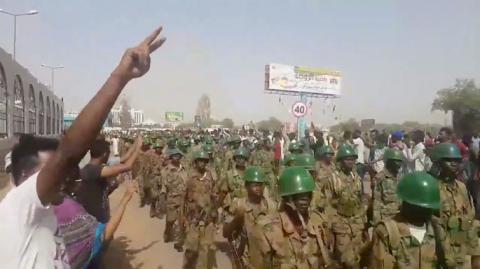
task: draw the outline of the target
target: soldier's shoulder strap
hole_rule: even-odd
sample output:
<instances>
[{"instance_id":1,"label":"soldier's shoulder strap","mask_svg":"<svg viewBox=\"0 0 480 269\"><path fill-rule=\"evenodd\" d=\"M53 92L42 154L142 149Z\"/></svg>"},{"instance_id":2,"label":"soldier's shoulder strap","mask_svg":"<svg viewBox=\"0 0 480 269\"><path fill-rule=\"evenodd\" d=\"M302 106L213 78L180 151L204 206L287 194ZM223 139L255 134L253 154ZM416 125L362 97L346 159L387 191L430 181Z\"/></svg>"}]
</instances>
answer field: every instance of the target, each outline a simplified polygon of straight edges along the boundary
<instances>
[{"instance_id":1,"label":"soldier's shoulder strap","mask_svg":"<svg viewBox=\"0 0 480 269\"><path fill-rule=\"evenodd\" d=\"M386 230L388 235L389 249L392 255L395 249L399 247L401 240L401 235L397 224L394 220L390 219L388 220L384 220L380 221L377 225L382 225L384 226Z\"/></svg>"}]
</instances>

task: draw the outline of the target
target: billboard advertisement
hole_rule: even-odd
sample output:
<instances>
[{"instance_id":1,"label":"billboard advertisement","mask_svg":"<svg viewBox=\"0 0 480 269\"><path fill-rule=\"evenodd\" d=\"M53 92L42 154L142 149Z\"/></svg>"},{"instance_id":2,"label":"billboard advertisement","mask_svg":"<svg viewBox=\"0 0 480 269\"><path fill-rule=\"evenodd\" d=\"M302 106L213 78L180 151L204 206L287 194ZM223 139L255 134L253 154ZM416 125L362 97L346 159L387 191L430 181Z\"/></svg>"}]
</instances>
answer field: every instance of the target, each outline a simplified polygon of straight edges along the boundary
<instances>
[{"instance_id":1,"label":"billboard advertisement","mask_svg":"<svg viewBox=\"0 0 480 269\"><path fill-rule=\"evenodd\" d=\"M279 64L270 64L266 66L266 71L265 90L274 92L297 93L302 93L335 96L339 96L341 87L341 73L338 71L326 69L304 67Z\"/></svg>"},{"instance_id":2,"label":"billboard advertisement","mask_svg":"<svg viewBox=\"0 0 480 269\"><path fill-rule=\"evenodd\" d=\"M182 112L166 112L165 115L165 120L168 122L178 122L183 121L184 117L184 113Z\"/></svg>"}]
</instances>

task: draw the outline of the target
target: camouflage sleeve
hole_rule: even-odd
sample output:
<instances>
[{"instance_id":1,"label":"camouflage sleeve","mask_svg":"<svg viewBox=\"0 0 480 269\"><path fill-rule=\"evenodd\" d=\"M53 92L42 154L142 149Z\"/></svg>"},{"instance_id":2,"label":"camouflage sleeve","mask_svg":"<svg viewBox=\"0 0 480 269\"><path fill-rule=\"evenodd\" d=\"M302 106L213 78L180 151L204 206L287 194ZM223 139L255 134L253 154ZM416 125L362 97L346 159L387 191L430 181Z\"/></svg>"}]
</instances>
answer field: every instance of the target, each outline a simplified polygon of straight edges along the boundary
<instances>
[{"instance_id":1,"label":"camouflage sleeve","mask_svg":"<svg viewBox=\"0 0 480 269\"><path fill-rule=\"evenodd\" d=\"M282 268L282 264L286 265L284 261L280 258L285 256L283 244L284 237L281 229L278 224L279 224L279 220L275 219L270 216L263 216L256 221L259 225L258 233L255 237L261 251L263 259L263 265L265 265L260 268L267 268L278 269Z\"/></svg>"},{"instance_id":2,"label":"camouflage sleeve","mask_svg":"<svg viewBox=\"0 0 480 269\"><path fill-rule=\"evenodd\" d=\"M373 201L372 223L370 224L374 225L380 220L381 216L380 217L381 203L381 193L382 189L381 185L381 181L377 181L377 183L374 189L372 197Z\"/></svg>"},{"instance_id":3,"label":"camouflage sleeve","mask_svg":"<svg viewBox=\"0 0 480 269\"><path fill-rule=\"evenodd\" d=\"M368 268L377 269L391 269L395 268L395 263L396 265L395 259L389 251L388 234L386 227L382 224L378 224L375 228L373 232L372 245L372 250Z\"/></svg>"}]
</instances>

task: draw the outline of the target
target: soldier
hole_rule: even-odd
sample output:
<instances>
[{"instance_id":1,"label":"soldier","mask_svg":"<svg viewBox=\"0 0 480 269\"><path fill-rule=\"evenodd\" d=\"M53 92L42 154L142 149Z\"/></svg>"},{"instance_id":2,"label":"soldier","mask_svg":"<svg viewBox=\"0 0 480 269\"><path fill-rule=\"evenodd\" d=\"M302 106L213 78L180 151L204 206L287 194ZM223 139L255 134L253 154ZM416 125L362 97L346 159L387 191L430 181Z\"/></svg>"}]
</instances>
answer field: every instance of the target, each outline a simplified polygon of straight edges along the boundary
<instances>
[{"instance_id":1,"label":"soldier","mask_svg":"<svg viewBox=\"0 0 480 269\"><path fill-rule=\"evenodd\" d=\"M165 207L165 200L166 202L165 192L162 192L163 187L164 183L163 182L162 171L168 163L168 159L164 157L163 152L164 144L159 140L153 147L155 153L153 158L152 177L152 197L153 201L151 205L154 209L155 215L157 217L162 218L165 213L166 208Z\"/></svg>"},{"instance_id":2,"label":"soldier","mask_svg":"<svg viewBox=\"0 0 480 269\"><path fill-rule=\"evenodd\" d=\"M393 218L381 220L376 226L373 232L373 239L370 263L368 268L377 269L402 268L429 268L433 269L440 268L458 268L455 263L449 250L448 245L444 229L439 224L439 220L432 213L440 208L440 195L438 183L432 176L424 172L414 172L404 176L399 182L397 186L396 192L398 196L402 201L400 212L396 214Z\"/></svg>"},{"instance_id":3,"label":"soldier","mask_svg":"<svg viewBox=\"0 0 480 269\"><path fill-rule=\"evenodd\" d=\"M194 268L199 269L208 268L212 268L215 263L215 246L214 242L215 230L215 222L217 215L215 204L216 194L211 192L215 187L215 180L214 175L207 166L209 159L208 154L203 151L192 152L193 162L193 166L188 175L183 209L182 214L186 231L185 247L185 251L183 268L188 269Z\"/></svg>"},{"instance_id":4,"label":"soldier","mask_svg":"<svg viewBox=\"0 0 480 269\"><path fill-rule=\"evenodd\" d=\"M375 185L372 189L373 193L372 198L372 211L373 215L371 220L371 224L374 225L382 219L387 219L393 217L398 213L400 202L396 194L397 182L398 184L400 170L404 162L404 156L401 151L393 149L387 149L384 154L384 160L385 164L384 169L375 176Z\"/></svg>"},{"instance_id":5,"label":"soldier","mask_svg":"<svg viewBox=\"0 0 480 269\"><path fill-rule=\"evenodd\" d=\"M244 186L243 175L245 171L250 154L248 150L244 148L239 148L233 153L234 157L235 166L228 170L224 175L220 183L219 188L220 195L219 200L220 203L223 203L223 207L226 208L230 205L234 198L240 198L246 196L246 191Z\"/></svg>"},{"instance_id":6,"label":"soldier","mask_svg":"<svg viewBox=\"0 0 480 269\"><path fill-rule=\"evenodd\" d=\"M236 135L232 137L231 137L228 142L227 144L229 148L227 149L226 149L223 161L222 170L220 173L223 173L227 171L232 168L235 164L234 163L234 152L238 149L239 149L242 142L240 136Z\"/></svg>"},{"instance_id":7,"label":"soldier","mask_svg":"<svg viewBox=\"0 0 480 269\"><path fill-rule=\"evenodd\" d=\"M289 152L292 154L302 154L303 152L303 148L302 144L301 144L298 142L294 142L289 145Z\"/></svg>"},{"instance_id":8,"label":"soldier","mask_svg":"<svg viewBox=\"0 0 480 269\"><path fill-rule=\"evenodd\" d=\"M250 166L246 170L243 178L245 183L245 187L247 191L247 196L242 198L238 198L233 201L232 205L229 209L229 215L223 227L223 236L231 242L234 254L234 259L233 268L261 268L262 264L262 256L257 244L253 242L255 229L262 228L257 225L257 218L262 215L272 214L277 209L274 201L264 195L265 183L265 175L261 167Z\"/></svg>"},{"instance_id":9,"label":"soldier","mask_svg":"<svg viewBox=\"0 0 480 269\"><path fill-rule=\"evenodd\" d=\"M362 256L368 245L367 222L365 209L362 200L361 183L359 175L354 170L357 154L353 147L347 144L344 144L340 146L336 156L337 168L329 178L326 190L326 195L330 197L332 216L332 230L334 237L334 254L337 261L343 268L360 268L360 264Z\"/></svg>"},{"instance_id":10,"label":"soldier","mask_svg":"<svg viewBox=\"0 0 480 269\"><path fill-rule=\"evenodd\" d=\"M169 152L169 164L162 171L162 180L164 184L162 191L165 193L166 199L166 222L164 234L164 242L170 242L174 240L177 242L174 246L177 250L181 251L181 242L182 238L181 231L181 213L186 186L186 181L187 175L185 169L181 164L181 160L184 154L180 150L176 149L171 149Z\"/></svg>"},{"instance_id":11,"label":"soldier","mask_svg":"<svg viewBox=\"0 0 480 269\"><path fill-rule=\"evenodd\" d=\"M270 193L276 192L276 178L274 172L275 162L274 154L271 150L270 143L268 139L264 139L263 141L259 143L260 148L255 151L252 155L250 161L250 165L262 167L266 176L266 183Z\"/></svg>"},{"instance_id":12,"label":"soldier","mask_svg":"<svg viewBox=\"0 0 480 269\"><path fill-rule=\"evenodd\" d=\"M252 245L257 244L260 251L261 259L257 263L256 267L250 268L303 268L307 269L328 268L335 268L326 238L328 237L328 230L324 228L326 220L315 211L309 211L315 184L313 179L309 173L301 167L288 167L281 175L279 181L279 193L282 198L279 210L273 214L260 216L257 222L262 228L257 230L252 237Z\"/></svg>"},{"instance_id":13,"label":"soldier","mask_svg":"<svg viewBox=\"0 0 480 269\"><path fill-rule=\"evenodd\" d=\"M441 207L440 205L439 215L442 226L445 230L451 246L452 253L458 266L466 267L470 265L469 254L473 263L478 263L480 258L480 253L478 239L477 226L474 220L474 210L468 193L465 184L457 179L462 171L461 166L462 158L459 150L456 145L448 143L437 144L433 149L432 158L434 163L431 173L437 177L440 190Z\"/></svg>"},{"instance_id":14,"label":"soldier","mask_svg":"<svg viewBox=\"0 0 480 269\"><path fill-rule=\"evenodd\" d=\"M284 167L288 167L295 166L296 156L298 155L294 154L290 154L286 156L285 155L284 162Z\"/></svg>"},{"instance_id":15,"label":"soldier","mask_svg":"<svg viewBox=\"0 0 480 269\"><path fill-rule=\"evenodd\" d=\"M149 158L147 153L150 149L150 141L147 139L145 139L142 146L141 150L132 170L132 175L138 183L139 189L140 203L140 207L144 207L146 204L149 205L151 201L151 196L149 182L145 177L146 176L145 172L148 167L148 158Z\"/></svg>"}]
</instances>

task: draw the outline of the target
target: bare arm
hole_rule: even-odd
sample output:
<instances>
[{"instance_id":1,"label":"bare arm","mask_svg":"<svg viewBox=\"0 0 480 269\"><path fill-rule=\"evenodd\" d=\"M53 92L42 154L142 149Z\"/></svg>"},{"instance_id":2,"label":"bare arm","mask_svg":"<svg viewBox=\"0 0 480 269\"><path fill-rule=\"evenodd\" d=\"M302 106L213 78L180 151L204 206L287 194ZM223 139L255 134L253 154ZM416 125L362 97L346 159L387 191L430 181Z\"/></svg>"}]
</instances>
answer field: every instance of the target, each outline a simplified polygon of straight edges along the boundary
<instances>
[{"instance_id":1,"label":"bare arm","mask_svg":"<svg viewBox=\"0 0 480 269\"><path fill-rule=\"evenodd\" d=\"M58 149L47 164L43 167L38 176L37 183L37 192L41 202L45 205L50 204L56 197L60 191L62 185L72 167L76 167L86 153L98 134L108 114L122 90L131 79L140 77L147 73L150 67L150 54L157 49L164 43L165 39L157 39L162 28L159 28L136 47L127 50L123 56L119 64L115 69L102 87L88 104L83 109L72 126L61 140Z\"/></svg>"},{"instance_id":2,"label":"bare arm","mask_svg":"<svg viewBox=\"0 0 480 269\"><path fill-rule=\"evenodd\" d=\"M135 142L123 156L121 157L120 162L121 163L125 163L130 157L134 152L138 145L140 136Z\"/></svg>"},{"instance_id":3,"label":"bare arm","mask_svg":"<svg viewBox=\"0 0 480 269\"><path fill-rule=\"evenodd\" d=\"M126 162L110 166L105 166L102 168L101 175L102 178L107 178L116 176L120 174L121 173L129 171L132 169L134 163L138 156L140 151L140 147L141 147L139 143L136 143L136 147L134 150L134 152Z\"/></svg>"},{"instance_id":4,"label":"bare arm","mask_svg":"<svg viewBox=\"0 0 480 269\"><path fill-rule=\"evenodd\" d=\"M112 239L114 234L118 228L125 212L127 206L133 195L135 191L135 188L132 182L131 184L127 185L127 189L124 194L122 198L119 206L112 216L111 218L106 225L104 238L104 242L108 242Z\"/></svg>"}]
</instances>

